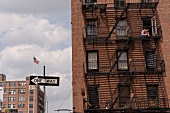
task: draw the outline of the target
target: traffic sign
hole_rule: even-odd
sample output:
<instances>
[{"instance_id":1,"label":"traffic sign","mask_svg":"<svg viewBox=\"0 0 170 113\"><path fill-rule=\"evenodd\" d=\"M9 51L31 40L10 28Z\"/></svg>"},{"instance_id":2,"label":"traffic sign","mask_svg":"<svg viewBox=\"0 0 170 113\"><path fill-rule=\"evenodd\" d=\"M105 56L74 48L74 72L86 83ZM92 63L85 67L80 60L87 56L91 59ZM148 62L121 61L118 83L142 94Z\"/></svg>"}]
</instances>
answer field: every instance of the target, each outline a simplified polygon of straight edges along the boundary
<instances>
[{"instance_id":1,"label":"traffic sign","mask_svg":"<svg viewBox=\"0 0 170 113\"><path fill-rule=\"evenodd\" d=\"M37 85L50 86L59 86L59 77L51 76L30 76L30 85Z\"/></svg>"}]
</instances>

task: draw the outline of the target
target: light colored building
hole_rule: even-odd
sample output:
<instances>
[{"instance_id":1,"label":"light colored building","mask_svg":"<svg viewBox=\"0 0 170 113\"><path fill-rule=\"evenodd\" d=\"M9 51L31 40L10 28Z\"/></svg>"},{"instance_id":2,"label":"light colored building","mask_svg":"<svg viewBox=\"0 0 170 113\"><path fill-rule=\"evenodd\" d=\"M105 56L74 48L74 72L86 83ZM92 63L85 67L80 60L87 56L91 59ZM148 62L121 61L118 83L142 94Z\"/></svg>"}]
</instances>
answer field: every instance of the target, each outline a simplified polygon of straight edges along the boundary
<instances>
[{"instance_id":1,"label":"light colored building","mask_svg":"<svg viewBox=\"0 0 170 113\"><path fill-rule=\"evenodd\" d=\"M44 93L40 88L40 87L35 85L33 86L29 85L29 77L26 77L26 80L20 81L7 81L6 79L6 75L2 74L0 74L0 87L3 88L3 100L1 109L3 110L5 108L9 109L9 113L44 113Z\"/></svg>"}]
</instances>

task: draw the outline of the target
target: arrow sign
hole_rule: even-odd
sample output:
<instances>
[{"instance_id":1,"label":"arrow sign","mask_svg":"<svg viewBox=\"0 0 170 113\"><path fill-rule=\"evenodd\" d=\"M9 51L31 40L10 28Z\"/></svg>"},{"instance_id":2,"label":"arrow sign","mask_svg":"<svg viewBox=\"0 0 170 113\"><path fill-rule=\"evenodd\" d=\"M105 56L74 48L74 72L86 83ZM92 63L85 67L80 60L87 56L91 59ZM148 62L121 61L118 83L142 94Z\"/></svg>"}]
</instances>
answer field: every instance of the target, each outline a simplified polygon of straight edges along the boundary
<instances>
[{"instance_id":1,"label":"arrow sign","mask_svg":"<svg viewBox=\"0 0 170 113\"><path fill-rule=\"evenodd\" d=\"M50 86L59 86L59 77L51 76L30 76L30 85L37 85Z\"/></svg>"}]
</instances>

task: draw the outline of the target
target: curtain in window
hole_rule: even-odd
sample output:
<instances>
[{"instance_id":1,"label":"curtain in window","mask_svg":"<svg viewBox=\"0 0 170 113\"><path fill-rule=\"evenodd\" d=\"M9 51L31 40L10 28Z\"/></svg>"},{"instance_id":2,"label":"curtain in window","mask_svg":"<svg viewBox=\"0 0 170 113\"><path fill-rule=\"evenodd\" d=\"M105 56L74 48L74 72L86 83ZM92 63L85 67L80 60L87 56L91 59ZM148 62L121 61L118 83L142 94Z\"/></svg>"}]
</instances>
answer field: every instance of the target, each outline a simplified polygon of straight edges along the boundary
<instances>
[{"instance_id":1,"label":"curtain in window","mask_svg":"<svg viewBox=\"0 0 170 113\"><path fill-rule=\"evenodd\" d=\"M126 30L126 20L120 20L116 28L116 35L119 36L123 36L127 35Z\"/></svg>"},{"instance_id":2,"label":"curtain in window","mask_svg":"<svg viewBox=\"0 0 170 113\"><path fill-rule=\"evenodd\" d=\"M88 69L90 70L94 69L98 69L97 60L97 52L89 52L88 55Z\"/></svg>"},{"instance_id":3,"label":"curtain in window","mask_svg":"<svg viewBox=\"0 0 170 113\"><path fill-rule=\"evenodd\" d=\"M96 36L97 34L97 21L95 20L89 20L88 19L86 28L87 36Z\"/></svg>"},{"instance_id":4,"label":"curtain in window","mask_svg":"<svg viewBox=\"0 0 170 113\"><path fill-rule=\"evenodd\" d=\"M128 69L127 58L127 52L123 52L120 57L118 61L118 69L121 70L127 70ZM121 52L118 52L118 56L119 56Z\"/></svg>"}]
</instances>

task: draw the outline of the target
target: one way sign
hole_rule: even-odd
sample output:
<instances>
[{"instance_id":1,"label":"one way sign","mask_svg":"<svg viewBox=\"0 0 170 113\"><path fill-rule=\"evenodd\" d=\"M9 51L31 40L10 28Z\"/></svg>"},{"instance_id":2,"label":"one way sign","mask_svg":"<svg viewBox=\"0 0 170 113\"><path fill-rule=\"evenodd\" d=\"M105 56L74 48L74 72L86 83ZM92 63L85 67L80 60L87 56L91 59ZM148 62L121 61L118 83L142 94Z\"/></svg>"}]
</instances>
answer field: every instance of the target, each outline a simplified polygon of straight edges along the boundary
<instances>
[{"instance_id":1,"label":"one way sign","mask_svg":"<svg viewBox=\"0 0 170 113\"><path fill-rule=\"evenodd\" d=\"M30 85L37 85L50 86L59 86L59 77L51 76L30 76Z\"/></svg>"}]
</instances>

